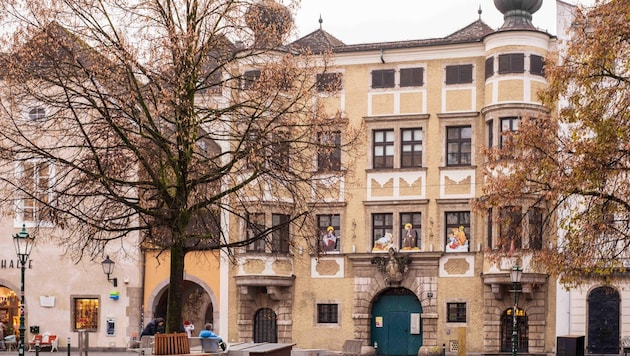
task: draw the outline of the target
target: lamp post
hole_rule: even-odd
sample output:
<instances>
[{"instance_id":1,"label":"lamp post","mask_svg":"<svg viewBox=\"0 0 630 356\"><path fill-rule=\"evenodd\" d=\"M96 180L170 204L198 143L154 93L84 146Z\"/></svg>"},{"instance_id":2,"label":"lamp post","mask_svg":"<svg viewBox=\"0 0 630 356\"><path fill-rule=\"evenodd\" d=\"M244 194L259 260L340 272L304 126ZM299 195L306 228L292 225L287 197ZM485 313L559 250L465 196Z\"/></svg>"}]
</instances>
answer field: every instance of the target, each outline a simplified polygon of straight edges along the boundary
<instances>
[{"instance_id":1,"label":"lamp post","mask_svg":"<svg viewBox=\"0 0 630 356\"><path fill-rule=\"evenodd\" d=\"M34 243L34 237L31 237L27 232L23 224L22 230L13 236L17 256L20 263L21 273L21 282L20 305L19 343L18 350L19 356L24 356L25 338L25 295L24 291L25 281L25 272L26 264L29 258L30 253Z\"/></svg>"},{"instance_id":2,"label":"lamp post","mask_svg":"<svg viewBox=\"0 0 630 356\"><path fill-rule=\"evenodd\" d=\"M512 345L512 355L515 356L517 355L517 339L518 335L517 322L517 316L518 294L518 285L520 282L522 274L522 268L519 267L517 262L510 272L510 276L512 284L513 284L514 296L513 319Z\"/></svg>"},{"instance_id":3,"label":"lamp post","mask_svg":"<svg viewBox=\"0 0 630 356\"><path fill-rule=\"evenodd\" d=\"M117 278L110 278L110 274L112 274L114 268L115 262L110 259L108 255L107 255L105 260L101 262L102 267L105 274L106 274L107 278L108 281L112 282L113 286L117 288Z\"/></svg>"}]
</instances>

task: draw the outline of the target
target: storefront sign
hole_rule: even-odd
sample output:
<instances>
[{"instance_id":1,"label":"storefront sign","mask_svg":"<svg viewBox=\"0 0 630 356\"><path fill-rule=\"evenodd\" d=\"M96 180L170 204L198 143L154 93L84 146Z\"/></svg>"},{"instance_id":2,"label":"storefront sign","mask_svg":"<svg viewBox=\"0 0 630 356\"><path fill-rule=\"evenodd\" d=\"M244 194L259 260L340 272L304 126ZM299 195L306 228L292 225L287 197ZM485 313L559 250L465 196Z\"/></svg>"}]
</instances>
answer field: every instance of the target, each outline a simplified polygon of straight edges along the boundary
<instances>
[{"instance_id":1,"label":"storefront sign","mask_svg":"<svg viewBox=\"0 0 630 356\"><path fill-rule=\"evenodd\" d=\"M19 260L15 259L16 260L8 259L0 259L0 269L19 269L21 266ZM29 259L27 262L25 267L28 269L32 269L32 259Z\"/></svg>"}]
</instances>

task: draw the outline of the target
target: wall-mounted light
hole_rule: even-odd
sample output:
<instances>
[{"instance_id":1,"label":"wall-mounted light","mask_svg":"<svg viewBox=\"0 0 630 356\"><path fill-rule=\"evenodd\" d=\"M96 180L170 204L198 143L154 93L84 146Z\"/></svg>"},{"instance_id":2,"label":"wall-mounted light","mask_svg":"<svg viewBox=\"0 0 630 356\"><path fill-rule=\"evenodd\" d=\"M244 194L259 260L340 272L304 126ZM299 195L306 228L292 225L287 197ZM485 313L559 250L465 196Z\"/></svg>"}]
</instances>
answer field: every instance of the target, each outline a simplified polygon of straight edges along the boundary
<instances>
[{"instance_id":1,"label":"wall-mounted light","mask_svg":"<svg viewBox=\"0 0 630 356\"><path fill-rule=\"evenodd\" d=\"M106 256L106 259L100 263L102 264L103 271L106 275L108 281L112 282L113 286L117 288L117 278L110 278L110 276L113 272L114 267L115 263L108 257L110 256Z\"/></svg>"}]
</instances>

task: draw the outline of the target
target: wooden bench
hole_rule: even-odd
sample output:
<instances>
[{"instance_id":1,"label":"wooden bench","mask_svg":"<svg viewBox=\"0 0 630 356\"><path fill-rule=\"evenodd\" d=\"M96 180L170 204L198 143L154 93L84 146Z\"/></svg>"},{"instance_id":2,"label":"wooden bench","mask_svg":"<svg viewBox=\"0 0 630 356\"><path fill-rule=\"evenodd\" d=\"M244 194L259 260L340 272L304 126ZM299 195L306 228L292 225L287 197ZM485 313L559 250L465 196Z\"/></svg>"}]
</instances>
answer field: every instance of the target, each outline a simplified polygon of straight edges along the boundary
<instances>
[{"instance_id":1,"label":"wooden bench","mask_svg":"<svg viewBox=\"0 0 630 356\"><path fill-rule=\"evenodd\" d=\"M50 352L58 351L58 341L56 335L47 335L45 336L41 334L36 334L31 341L29 341L29 351L34 351L37 345L39 345L40 350L44 348L50 347Z\"/></svg>"},{"instance_id":2,"label":"wooden bench","mask_svg":"<svg viewBox=\"0 0 630 356\"><path fill-rule=\"evenodd\" d=\"M344 343L342 350L342 355L354 356L358 356L361 355L361 349L363 342L362 340L346 340Z\"/></svg>"},{"instance_id":3,"label":"wooden bench","mask_svg":"<svg viewBox=\"0 0 630 356\"><path fill-rule=\"evenodd\" d=\"M190 347L188 337L186 333L171 333L169 334L155 334L154 342L153 355L169 355L190 354Z\"/></svg>"}]
</instances>

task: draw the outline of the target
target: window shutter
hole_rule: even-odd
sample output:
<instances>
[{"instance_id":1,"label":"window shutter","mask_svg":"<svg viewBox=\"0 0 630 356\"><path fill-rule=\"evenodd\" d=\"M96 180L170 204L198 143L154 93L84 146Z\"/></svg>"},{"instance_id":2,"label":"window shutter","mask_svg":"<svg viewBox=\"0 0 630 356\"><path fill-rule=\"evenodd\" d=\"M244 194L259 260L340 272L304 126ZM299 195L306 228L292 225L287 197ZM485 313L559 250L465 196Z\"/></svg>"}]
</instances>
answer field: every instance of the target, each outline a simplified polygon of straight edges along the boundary
<instances>
[{"instance_id":1,"label":"window shutter","mask_svg":"<svg viewBox=\"0 0 630 356\"><path fill-rule=\"evenodd\" d=\"M543 57L536 55L531 55L530 58L530 73L534 75L537 75L544 76L544 62Z\"/></svg>"},{"instance_id":2,"label":"window shutter","mask_svg":"<svg viewBox=\"0 0 630 356\"><path fill-rule=\"evenodd\" d=\"M485 79L487 79L491 77L494 73L494 57L490 57L486 59L485 64Z\"/></svg>"},{"instance_id":3,"label":"window shutter","mask_svg":"<svg viewBox=\"0 0 630 356\"><path fill-rule=\"evenodd\" d=\"M517 73L521 73L525 71L524 64L524 54L522 53L511 54L511 68L513 72Z\"/></svg>"},{"instance_id":4,"label":"window shutter","mask_svg":"<svg viewBox=\"0 0 630 356\"><path fill-rule=\"evenodd\" d=\"M446 84L456 84L458 81L458 70L457 66L446 66Z\"/></svg>"},{"instance_id":5,"label":"window shutter","mask_svg":"<svg viewBox=\"0 0 630 356\"><path fill-rule=\"evenodd\" d=\"M503 73L508 73L510 68L510 56L506 54L501 54L503 55L499 55L499 66L498 71L500 74Z\"/></svg>"},{"instance_id":6,"label":"window shutter","mask_svg":"<svg viewBox=\"0 0 630 356\"><path fill-rule=\"evenodd\" d=\"M423 86L423 72L424 68L402 68L400 71L400 87L417 86Z\"/></svg>"},{"instance_id":7,"label":"window shutter","mask_svg":"<svg viewBox=\"0 0 630 356\"><path fill-rule=\"evenodd\" d=\"M469 65L463 65L459 66L460 71L459 72L459 83L471 83L473 82L472 78L473 68L472 64L467 64Z\"/></svg>"}]
</instances>

